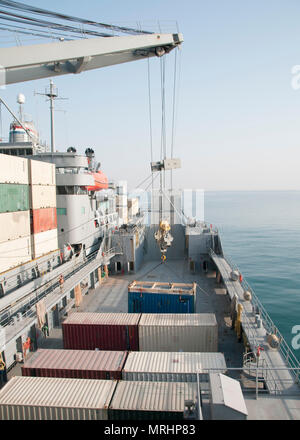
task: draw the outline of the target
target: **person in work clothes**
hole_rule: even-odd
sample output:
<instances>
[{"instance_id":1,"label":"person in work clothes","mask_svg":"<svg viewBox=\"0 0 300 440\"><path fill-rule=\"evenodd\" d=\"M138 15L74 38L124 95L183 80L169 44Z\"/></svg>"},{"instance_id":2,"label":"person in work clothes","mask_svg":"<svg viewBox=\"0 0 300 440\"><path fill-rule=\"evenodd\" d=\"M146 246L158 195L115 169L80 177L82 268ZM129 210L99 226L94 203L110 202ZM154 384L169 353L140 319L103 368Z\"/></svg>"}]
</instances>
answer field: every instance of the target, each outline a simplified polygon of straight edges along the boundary
<instances>
[{"instance_id":1,"label":"person in work clothes","mask_svg":"<svg viewBox=\"0 0 300 440\"><path fill-rule=\"evenodd\" d=\"M0 355L0 389L6 384L7 380L6 366L5 363L2 358L1 353Z\"/></svg>"},{"instance_id":2,"label":"person in work clothes","mask_svg":"<svg viewBox=\"0 0 300 440\"><path fill-rule=\"evenodd\" d=\"M64 278L62 274L61 274L59 278L60 291L62 292L63 290Z\"/></svg>"},{"instance_id":3,"label":"person in work clothes","mask_svg":"<svg viewBox=\"0 0 300 440\"><path fill-rule=\"evenodd\" d=\"M43 332L45 339L48 335L49 337L49 330L47 324L45 323L42 328L42 332Z\"/></svg>"}]
</instances>

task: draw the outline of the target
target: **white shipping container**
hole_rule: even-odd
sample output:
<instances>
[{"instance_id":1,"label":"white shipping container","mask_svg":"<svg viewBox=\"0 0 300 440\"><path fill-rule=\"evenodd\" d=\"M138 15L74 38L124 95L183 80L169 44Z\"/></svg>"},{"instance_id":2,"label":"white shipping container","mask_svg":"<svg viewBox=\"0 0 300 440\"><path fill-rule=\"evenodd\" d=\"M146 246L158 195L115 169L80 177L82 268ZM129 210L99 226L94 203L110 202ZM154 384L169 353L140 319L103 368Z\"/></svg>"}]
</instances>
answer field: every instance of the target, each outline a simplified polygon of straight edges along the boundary
<instances>
[{"instance_id":1,"label":"white shipping container","mask_svg":"<svg viewBox=\"0 0 300 440\"><path fill-rule=\"evenodd\" d=\"M17 157L4 154L0 154L0 167L1 171L0 176L0 183L29 184L28 171L28 160L24 158Z\"/></svg>"},{"instance_id":2,"label":"white shipping container","mask_svg":"<svg viewBox=\"0 0 300 440\"><path fill-rule=\"evenodd\" d=\"M0 273L4 272L23 263L30 261L32 259L31 246L31 240L30 235L26 237L18 238L19 239L11 240L6 242L0 243Z\"/></svg>"},{"instance_id":3,"label":"white shipping container","mask_svg":"<svg viewBox=\"0 0 300 440\"><path fill-rule=\"evenodd\" d=\"M118 384L110 405L110 410L114 411L129 411L136 415L136 420L139 420L138 413L145 412L184 413L184 400L191 400L196 402L197 398L197 383L170 382L120 381ZM115 420L117 417L113 417Z\"/></svg>"},{"instance_id":4,"label":"white shipping container","mask_svg":"<svg viewBox=\"0 0 300 440\"><path fill-rule=\"evenodd\" d=\"M34 160L29 160L30 178L30 183L33 185L54 185L56 184L55 175L55 164Z\"/></svg>"},{"instance_id":5,"label":"white shipping container","mask_svg":"<svg viewBox=\"0 0 300 440\"><path fill-rule=\"evenodd\" d=\"M108 420L108 408L116 386L116 381L106 380L72 379L55 378L33 377L19 377L15 376L0 390L0 420Z\"/></svg>"},{"instance_id":6,"label":"white shipping container","mask_svg":"<svg viewBox=\"0 0 300 440\"><path fill-rule=\"evenodd\" d=\"M123 380L134 381L151 381L174 382L197 382L197 373L199 373L200 382L208 382L208 377L210 372L216 372L225 373L227 369L225 359L223 353L165 352L143 352L130 352L125 363L122 373Z\"/></svg>"},{"instance_id":7,"label":"white shipping container","mask_svg":"<svg viewBox=\"0 0 300 440\"><path fill-rule=\"evenodd\" d=\"M30 211L19 211L15 212L0 213L0 243L12 240L30 235Z\"/></svg>"},{"instance_id":8,"label":"white shipping container","mask_svg":"<svg viewBox=\"0 0 300 440\"><path fill-rule=\"evenodd\" d=\"M33 235L33 250L32 248L33 258L35 259L41 256L57 249L58 249L58 244L57 229L54 229L36 234Z\"/></svg>"},{"instance_id":9,"label":"white shipping container","mask_svg":"<svg viewBox=\"0 0 300 440\"><path fill-rule=\"evenodd\" d=\"M128 199L128 212L130 217L136 216L139 210L139 199L137 198L130 198L132 199Z\"/></svg>"},{"instance_id":10,"label":"white shipping container","mask_svg":"<svg viewBox=\"0 0 300 440\"><path fill-rule=\"evenodd\" d=\"M56 207L56 187L55 185L49 186L51 185L31 185L31 205L32 209L48 208L52 207Z\"/></svg>"},{"instance_id":11,"label":"white shipping container","mask_svg":"<svg viewBox=\"0 0 300 440\"><path fill-rule=\"evenodd\" d=\"M140 351L160 351L165 352L170 351L174 352L178 351L193 352L218 352L218 328L216 318L214 314L202 314L142 314L139 326L139 347Z\"/></svg>"}]
</instances>

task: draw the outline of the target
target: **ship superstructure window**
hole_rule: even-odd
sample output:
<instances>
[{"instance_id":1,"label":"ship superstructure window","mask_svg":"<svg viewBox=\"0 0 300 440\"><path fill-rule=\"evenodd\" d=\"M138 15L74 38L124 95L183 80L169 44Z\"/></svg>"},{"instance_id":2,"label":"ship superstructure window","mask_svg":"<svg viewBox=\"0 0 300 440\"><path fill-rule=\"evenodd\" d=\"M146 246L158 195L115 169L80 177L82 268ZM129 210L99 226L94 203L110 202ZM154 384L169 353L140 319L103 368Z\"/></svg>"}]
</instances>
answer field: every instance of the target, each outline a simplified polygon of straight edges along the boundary
<instances>
[{"instance_id":1,"label":"ship superstructure window","mask_svg":"<svg viewBox=\"0 0 300 440\"><path fill-rule=\"evenodd\" d=\"M65 208L57 208L57 215L67 215L67 209Z\"/></svg>"},{"instance_id":2,"label":"ship superstructure window","mask_svg":"<svg viewBox=\"0 0 300 440\"><path fill-rule=\"evenodd\" d=\"M81 207L81 214L85 214L85 207Z\"/></svg>"},{"instance_id":3,"label":"ship superstructure window","mask_svg":"<svg viewBox=\"0 0 300 440\"><path fill-rule=\"evenodd\" d=\"M79 186L57 186L57 194L60 195L86 195L88 192L85 187Z\"/></svg>"}]
</instances>

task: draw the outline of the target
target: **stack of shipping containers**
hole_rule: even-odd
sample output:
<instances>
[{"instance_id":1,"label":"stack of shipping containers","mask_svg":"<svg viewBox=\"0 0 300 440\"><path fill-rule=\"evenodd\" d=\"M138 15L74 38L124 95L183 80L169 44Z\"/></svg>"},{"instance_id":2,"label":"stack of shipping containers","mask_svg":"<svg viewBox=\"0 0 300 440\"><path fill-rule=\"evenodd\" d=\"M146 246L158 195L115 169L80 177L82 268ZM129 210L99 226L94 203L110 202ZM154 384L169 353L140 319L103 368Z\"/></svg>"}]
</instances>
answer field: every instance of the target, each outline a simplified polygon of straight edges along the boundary
<instances>
[{"instance_id":1,"label":"stack of shipping containers","mask_svg":"<svg viewBox=\"0 0 300 440\"><path fill-rule=\"evenodd\" d=\"M55 165L38 161L30 160L29 163L29 169L31 188L31 198L32 218L31 222L32 234L32 247L33 259L37 258L58 248L57 225L56 202L55 168Z\"/></svg>"},{"instance_id":2,"label":"stack of shipping containers","mask_svg":"<svg viewBox=\"0 0 300 440\"><path fill-rule=\"evenodd\" d=\"M32 260L31 249L30 224L29 180L28 169L28 160L22 158L1 154L0 159L1 166L0 181L0 273L26 262Z\"/></svg>"}]
</instances>

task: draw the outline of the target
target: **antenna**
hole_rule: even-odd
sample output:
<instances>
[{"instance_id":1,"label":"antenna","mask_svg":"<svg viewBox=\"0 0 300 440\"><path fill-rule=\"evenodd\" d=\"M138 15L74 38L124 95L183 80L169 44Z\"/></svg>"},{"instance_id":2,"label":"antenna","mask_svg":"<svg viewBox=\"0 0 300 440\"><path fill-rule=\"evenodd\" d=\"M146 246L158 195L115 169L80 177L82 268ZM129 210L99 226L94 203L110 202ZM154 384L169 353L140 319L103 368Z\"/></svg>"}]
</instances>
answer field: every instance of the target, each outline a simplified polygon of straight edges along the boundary
<instances>
[{"instance_id":1,"label":"antenna","mask_svg":"<svg viewBox=\"0 0 300 440\"><path fill-rule=\"evenodd\" d=\"M53 82L51 78L49 88L45 90L45 93L43 93L35 92L35 94L43 95L48 97L50 102L50 117L51 137L51 151L53 154L55 146L54 133L54 100L57 99L69 99L67 98L58 98L58 92L57 88Z\"/></svg>"},{"instance_id":2,"label":"antenna","mask_svg":"<svg viewBox=\"0 0 300 440\"><path fill-rule=\"evenodd\" d=\"M25 103L25 95L21 93L20 92L17 96L17 102L19 105L19 111L20 119L23 123L24 120L23 115L23 106Z\"/></svg>"}]
</instances>

